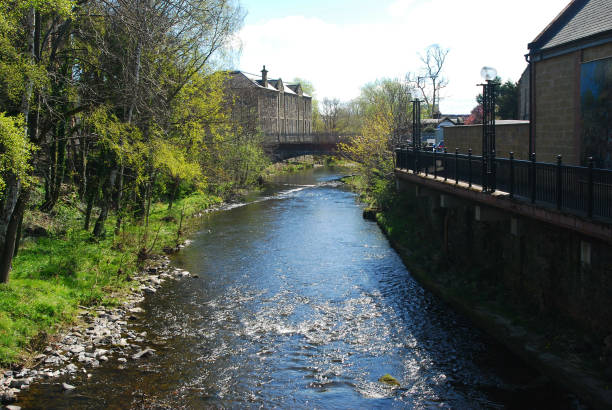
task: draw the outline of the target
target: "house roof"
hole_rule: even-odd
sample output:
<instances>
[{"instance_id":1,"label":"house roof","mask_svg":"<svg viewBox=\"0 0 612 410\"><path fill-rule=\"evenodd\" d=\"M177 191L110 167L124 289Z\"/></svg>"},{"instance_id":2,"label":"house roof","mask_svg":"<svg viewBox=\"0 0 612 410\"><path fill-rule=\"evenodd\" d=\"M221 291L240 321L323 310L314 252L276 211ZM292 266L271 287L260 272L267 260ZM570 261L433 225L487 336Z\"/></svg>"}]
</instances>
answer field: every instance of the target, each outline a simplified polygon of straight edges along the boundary
<instances>
[{"instance_id":1,"label":"house roof","mask_svg":"<svg viewBox=\"0 0 612 410\"><path fill-rule=\"evenodd\" d=\"M273 91L278 91L279 81L283 86L283 91L284 93L296 95L299 84L286 83L280 79L268 79L268 83L266 89ZM242 71L234 71L230 74L235 75L240 74L247 78L254 85L260 88L264 88L262 79L261 75L254 74ZM301 95L304 97L311 98L311 96L304 93Z\"/></svg>"},{"instance_id":2,"label":"house roof","mask_svg":"<svg viewBox=\"0 0 612 410\"><path fill-rule=\"evenodd\" d=\"M421 122L422 125L433 125L437 126L445 121L448 121L455 125L461 125L465 122L463 117L456 117L444 116L438 119L422 119Z\"/></svg>"},{"instance_id":3,"label":"house roof","mask_svg":"<svg viewBox=\"0 0 612 410\"><path fill-rule=\"evenodd\" d=\"M612 0L572 0L566 7L527 47L532 51L547 50L570 43L589 38L605 33L612 33Z\"/></svg>"}]
</instances>

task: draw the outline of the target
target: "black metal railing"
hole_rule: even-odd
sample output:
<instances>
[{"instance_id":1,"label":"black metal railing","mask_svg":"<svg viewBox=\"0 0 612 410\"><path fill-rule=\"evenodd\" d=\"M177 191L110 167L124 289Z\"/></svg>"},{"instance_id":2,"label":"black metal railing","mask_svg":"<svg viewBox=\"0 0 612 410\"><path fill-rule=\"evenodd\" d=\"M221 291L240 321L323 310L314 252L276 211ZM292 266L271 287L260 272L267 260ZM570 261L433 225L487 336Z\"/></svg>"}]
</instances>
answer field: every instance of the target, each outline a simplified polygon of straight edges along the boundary
<instances>
[{"instance_id":1,"label":"black metal railing","mask_svg":"<svg viewBox=\"0 0 612 410\"><path fill-rule=\"evenodd\" d=\"M509 196L534 203L550 205L557 209L591 217L612 218L612 170L594 168L592 159L587 167L564 165L559 155L555 163L537 162L535 156L528 160L516 160L511 152L508 158L495 157L493 182L496 190L507 192ZM458 151L450 152L415 151L408 148L398 148L396 152L397 167L419 173L457 184L461 182L470 185L483 186L483 178L490 178L490 174L483 177L483 158L472 154L470 149L466 155Z\"/></svg>"}]
</instances>

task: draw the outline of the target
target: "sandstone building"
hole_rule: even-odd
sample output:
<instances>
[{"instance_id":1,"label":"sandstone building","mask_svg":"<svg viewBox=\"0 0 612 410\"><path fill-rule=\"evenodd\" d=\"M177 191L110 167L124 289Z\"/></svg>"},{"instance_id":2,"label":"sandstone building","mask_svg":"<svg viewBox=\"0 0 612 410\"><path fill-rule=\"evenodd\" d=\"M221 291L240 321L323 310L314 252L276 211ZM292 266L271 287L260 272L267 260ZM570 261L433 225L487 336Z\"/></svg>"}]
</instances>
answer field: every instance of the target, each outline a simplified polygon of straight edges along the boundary
<instances>
[{"instance_id":1,"label":"sandstone building","mask_svg":"<svg viewBox=\"0 0 612 410\"><path fill-rule=\"evenodd\" d=\"M528 90L530 103L524 102L529 111L531 152L536 152L538 161L554 162L556 154L561 154L565 163L586 165L588 156L594 158L596 167L612 168L612 88L612 0L573 0L528 46L529 73L522 78L529 82Z\"/></svg>"},{"instance_id":2,"label":"sandstone building","mask_svg":"<svg viewBox=\"0 0 612 410\"><path fill-rule=\"evenodd\" d=\"M285 142L296 142L303 141L305 136L310 136L312 131L312 97L304 93L300 84L284 83L282 79L268 79L268 72L264 65L260 76L240 71L230 71L227 86L234 100L233 116L240 122L248 126L255 127L264 134L265 142L269 144Z\"/></svg>"}]
</instances>

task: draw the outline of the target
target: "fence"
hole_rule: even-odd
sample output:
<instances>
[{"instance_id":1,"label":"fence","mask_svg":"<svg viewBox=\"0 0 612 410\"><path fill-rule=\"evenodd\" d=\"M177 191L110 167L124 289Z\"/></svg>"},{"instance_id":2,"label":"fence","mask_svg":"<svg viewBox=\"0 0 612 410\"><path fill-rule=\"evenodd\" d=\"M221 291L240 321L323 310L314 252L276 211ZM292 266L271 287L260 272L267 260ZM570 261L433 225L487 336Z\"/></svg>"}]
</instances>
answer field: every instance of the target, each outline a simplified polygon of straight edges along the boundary
<instances>
[{"instance_id":1,"label":"fence","mask_svg":"<svg viewBox=\"0 0 612 410\"><path fill-rule=\"evenodd\" d=\"M507 192L511 198L516 198L534 203L552 205L558 209L592 217L612 218L612 170L594 168L592 159L587 167L563 165L561 156L557 157L557 163L536 162L534 155L530 160L515 160L511 152L509 158L495 158L491 165L492 173L487 173L482 156L472 155L471 150L466 154L460 154L457 149L454 153L443 152L417 151L401 148L396 150L396 163L398 168L429 175L456 183L463 182L470 186L477 185L493 191L498 190Z\"/></svg>"}]
</instances>

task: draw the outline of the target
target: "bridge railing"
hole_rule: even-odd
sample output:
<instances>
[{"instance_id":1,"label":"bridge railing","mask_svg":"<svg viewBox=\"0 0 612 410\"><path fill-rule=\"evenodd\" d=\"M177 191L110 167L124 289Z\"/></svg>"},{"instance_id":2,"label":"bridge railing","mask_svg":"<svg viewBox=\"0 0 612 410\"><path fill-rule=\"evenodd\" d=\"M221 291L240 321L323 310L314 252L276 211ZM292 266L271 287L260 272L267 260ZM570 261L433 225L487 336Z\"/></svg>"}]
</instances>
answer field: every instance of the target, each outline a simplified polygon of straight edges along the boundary
<instances>
[{"instance_id":1,"label":"bridge railing","mask_svg":"<svg viewBox=\"0 0 612 410\"><path fill-rule=\"evenodd\" d=\"M415 151L409 149L401 148L396 150L396 163L398 168L456 183L464 183L470 186L478 186L490 192L497 191L507 192L511 198L552 206L558 209L590 217L612 218L612 170L595 168L591 159L588 167L565 165L559 155L556 163L536 162L534 157L530 161L514 159L512 154L507 158L495 158L488 173L482 156L472 155L471 150L467 153L451 152Z\"/></svg>"},{"instance_id":2,"label":"bridge railing","mask_svg":"<svg viewBox=\"0 0 612 410\"><path fill-rule=\"evenodd\" d=\"M348 139L355 135L348 135L333 133L320 133L304 134L297 133L293 134L273 135L266 135L265 138L267 145L280 144L319 144L324 145L331 144L335 145Z\"/></svg>"}]
</instances>

